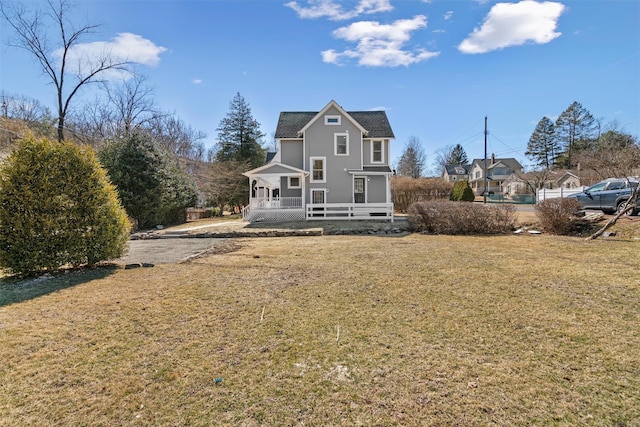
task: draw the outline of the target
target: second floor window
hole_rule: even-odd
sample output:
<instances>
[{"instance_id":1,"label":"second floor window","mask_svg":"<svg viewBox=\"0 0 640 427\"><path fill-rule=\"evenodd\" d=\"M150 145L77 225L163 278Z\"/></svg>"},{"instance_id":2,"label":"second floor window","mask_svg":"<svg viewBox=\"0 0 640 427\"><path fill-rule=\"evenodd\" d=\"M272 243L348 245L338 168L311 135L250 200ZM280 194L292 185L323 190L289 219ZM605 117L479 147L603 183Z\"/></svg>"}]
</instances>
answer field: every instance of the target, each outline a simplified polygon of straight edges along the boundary
<instances>
[{"instance_id":1,"label":"second floor window","mask_svg":"<svg viewBox=\"0 0 640 427\"><path fill-rule=\"evenodd\" d=\"M349 155L348 134L335 134L334 137L335 155Z\"/></svg>"},{"instance_id":2,"label":"second floor window","mask_svg":"<svg viewBox=\"0 0 640 427\"><path fill-rule=\"evenodd\" d=\"M384 162L383 153L383 145L382 141L377 140L379 141L373 141L372 144L372 162L377 163L379 163Z\"/></svg>"},{"instance_id":3,"label":"second floor window","mask_svg":"<svg viewBox=\"0 0 640 427\"><path fill-rule=\"evenodd\" d=\"M325 182L325 177L326 173L325 166L325 157L310 157L311 165L311 182Z\"/></svg>"}]
</instances>

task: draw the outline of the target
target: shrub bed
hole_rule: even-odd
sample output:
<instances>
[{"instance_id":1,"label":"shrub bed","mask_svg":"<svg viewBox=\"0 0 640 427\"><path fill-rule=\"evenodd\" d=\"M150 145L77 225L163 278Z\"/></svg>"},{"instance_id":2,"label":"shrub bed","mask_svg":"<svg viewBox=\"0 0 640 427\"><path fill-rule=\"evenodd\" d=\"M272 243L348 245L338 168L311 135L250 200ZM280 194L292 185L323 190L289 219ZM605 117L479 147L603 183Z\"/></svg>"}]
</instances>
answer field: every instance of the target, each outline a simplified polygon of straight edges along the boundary
<instances>
[{"instance_id":1,"label":"shrub bed","mask_svg":"<svg viewBox=\"0 0 640 427\"><path fill-rule=\"evenodd\" d=\"M412 231L439 234L462 235L478 234L487 235L508 233L514 229L516 220L516 207L508 204L496 205L487 205L470 203L446 201L432 201L413 204L409 209L408 220Z\"/></svg>"},{"instance_id":2,"label":"shrub bed","mask_svg":"<svg viewBox=\"0 0 640 427\"><path fill-rule=\"evenodd\" d=\"M544 200L535 205L535 209L542 229L546 232L561 235L580 234L583 230L584 226L584 222L576 215L582 208L579 202L573 198L555 198Z\"/></svg>"}]
</instances>

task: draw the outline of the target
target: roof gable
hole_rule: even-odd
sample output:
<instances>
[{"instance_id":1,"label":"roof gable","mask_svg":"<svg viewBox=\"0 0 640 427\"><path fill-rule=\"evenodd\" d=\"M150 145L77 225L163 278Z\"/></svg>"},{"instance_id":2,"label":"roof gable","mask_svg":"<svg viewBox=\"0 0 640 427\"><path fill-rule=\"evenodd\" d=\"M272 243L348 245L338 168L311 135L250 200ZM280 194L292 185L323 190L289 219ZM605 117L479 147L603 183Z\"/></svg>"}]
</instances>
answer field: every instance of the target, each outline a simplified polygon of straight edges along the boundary
<instances>
[{"instance_id":1,"label":"roof gable","mask_svg":"<svg viewBox=\"0 0 640 427\"><path fill-rule=\"evenodd\" d=\"M301 137L301 133L305 131L312 123L321 118L331 107L335 107L339 112L352 122L369 138L395 138L387 117L385 111L365 111L347 112L342 109L335 101L331 101L321 112L281 112L279 118L275 135L275 139L296 139Z\"/></svg>"},{"instance_id":2,"label":"roof gable","mask_svg":"<svg viewBox=\"0 0 640 427\"><path fill-rule=\"evenodd\" d=\"M333 100L332 100L319 112L301 129L299 131L300 134L304 133L312 124L319 120L332 108L337 109L339 113L349 120L365 135L367 131L361 124L356 121L339 105Z\"/></svg>"}]
</instances>

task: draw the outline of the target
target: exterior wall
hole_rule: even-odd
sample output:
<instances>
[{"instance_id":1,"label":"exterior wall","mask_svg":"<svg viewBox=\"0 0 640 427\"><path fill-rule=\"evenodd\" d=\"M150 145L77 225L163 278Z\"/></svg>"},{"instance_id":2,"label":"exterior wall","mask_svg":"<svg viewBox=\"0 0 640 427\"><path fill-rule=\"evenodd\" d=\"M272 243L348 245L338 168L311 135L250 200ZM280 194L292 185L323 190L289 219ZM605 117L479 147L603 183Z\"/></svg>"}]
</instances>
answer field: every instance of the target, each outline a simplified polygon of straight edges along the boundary
<instances>
[{"instance_id":1,"label":"exterior wall","mask_svg":"<svg viewBox=\"0 0 640 427\"><path fill-rule=\"evenodd\" d=\"M280 141L280 147L281 163L300 169L303 169L304 165L303 152L303 145L302 140L289 141L285 140L286 141Z\"/></svg>"},{"instance_id":2,"label":"exterior wall","mask_svg":"<svg viewBox=\"0 0 640 427\"><path fill-rule=\"evenodd\" d=\"M386 195L387 181L386 183L387 177L385 176L376 175L374 176L368 176L369 181L367 183L367 203L387 203Z\"/></svg>"},{"instance_id":3,"label":"exterior wall","mask_svg":"<svg viewBox=\"0 0 640 427\"><path fill-rule=\"evenodd\" d=\"M305 170L310 171L310 179L313 173L310 157L325 157L325 183L309 182L306 196L307 200L311 200L311 189L327 189L325 203L352 203L353 193L352 177L348 170L362 168L362 138L361 131L348 117L342 116L339 125L326 125L323 115L306 129L304 140L305 148L304 152ZM334 137L336 133L348 133L348 156L335 155ZM339 111L334 108L330 108L325 115L340 115Z\"/></svg>"},{"instance_id":4,"label":"exterior wall","mask_svg":"<svg viewBox=\"0 0 640 427\"><path fill-rule=\"evenodd\" d=\"M301 197L302 193L302 189L300 188L289 188L288 185L288 178L287 176L283 176L280 180L280 196L283 197ZM301 178L301 180L303 179L305 178Z\"/></svg>"},{"instance_id":5,"label":"exterior wall","mask_svg":"<svg viewBox=\"0 0 640 427\"><path fill-rule=\"evenodd\" d=\"M389 154L390 144L388 139L378 138L374 139L365 139L363 145L363 154L362 161L363 165L368 166L385 166L389 164ZM372 162L372 158L373 144L374 141L382 141L382 150L383 162Z\"/></svg>"}]
</instances>

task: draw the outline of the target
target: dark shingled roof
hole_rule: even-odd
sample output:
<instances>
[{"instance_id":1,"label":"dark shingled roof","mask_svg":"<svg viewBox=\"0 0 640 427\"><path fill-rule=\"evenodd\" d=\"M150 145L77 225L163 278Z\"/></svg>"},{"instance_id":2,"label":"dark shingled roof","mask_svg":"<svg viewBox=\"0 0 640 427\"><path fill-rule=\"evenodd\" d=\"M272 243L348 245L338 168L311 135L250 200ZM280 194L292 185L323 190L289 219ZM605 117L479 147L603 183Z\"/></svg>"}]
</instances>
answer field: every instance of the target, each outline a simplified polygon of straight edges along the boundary
<instances>
[{"instance_id":1,"label":"dark shingled roof","mask_svg":"<svg viewBox=\"0 0 640 427\"><path fill-rule=\"evenodd\" d=\"M275 156L278 153L274 152L268 152L266 153L266 157L265 164L266 164L272 161Z\"/></svg>"},{"instance_id":2,"label":"dark shingled roof","mask_svg":"<svg viewBox=\"0 0 640 427\"><path fill-rule=\"evenodd\" d=\"M464 175L468 174L468 170L470 166L471 165L465 164L467 165L453 164L446 164L445 167L446 170L448 175Z\"/></svg>"},{"instance_id":3,"label":"dark shingled roof","mask_svg":"<svg viewBox=\"0 0 640 427\"><path fill-rule=\"evenodd\" d=\"M368 132L367 138L395 138L387 117L385 111L361 111L357 112L346 112ZM275 135L275 139L298 138L298 132L311 120L319 113L317 112L281 112L279 118Z\"/></svg>"}]
</instances>

